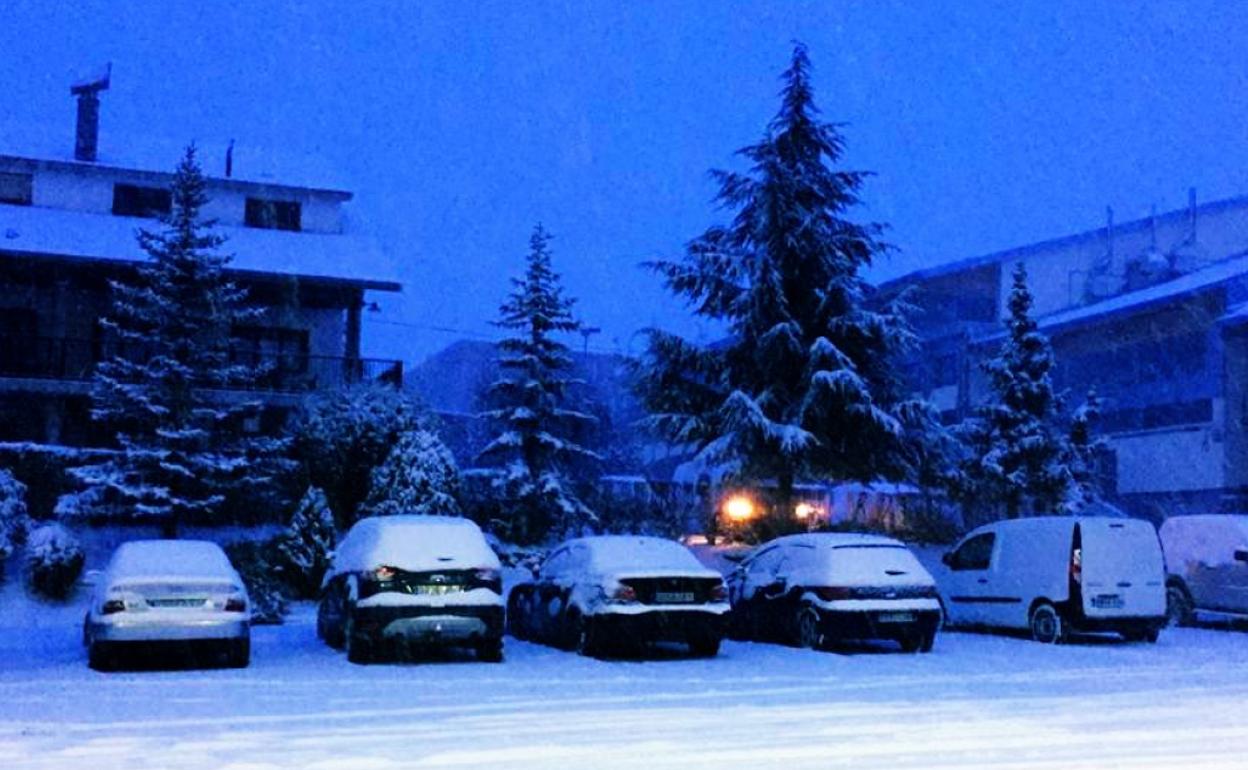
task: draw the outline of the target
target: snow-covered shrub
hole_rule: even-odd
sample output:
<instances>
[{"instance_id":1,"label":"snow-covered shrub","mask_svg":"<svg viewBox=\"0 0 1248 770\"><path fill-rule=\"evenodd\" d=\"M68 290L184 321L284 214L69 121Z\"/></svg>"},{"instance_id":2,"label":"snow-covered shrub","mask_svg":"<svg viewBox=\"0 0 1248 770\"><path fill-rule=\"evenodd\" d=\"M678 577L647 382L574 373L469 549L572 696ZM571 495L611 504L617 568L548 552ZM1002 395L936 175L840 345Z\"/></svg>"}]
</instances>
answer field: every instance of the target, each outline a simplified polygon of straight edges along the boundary
<instances>
[{"instance_id":1,"label":"snow-covered shrub","mask_svg":"<svg viewBox=\"0 0 1248 770\"><path fill-rule=\"evenodd\" d=\"M459 471L451 452L435 434L426 430L415 430L403 433L385 461L371 473L369 495L361 507L361 514L368 515L418 514L441 515L463 515L458 499L460 488Z\"/></svg>"},{"instance_id":2,"label":"snow-covered shrub","mask_svg":"<svg viewBox=\"0 0 1248 770\"><path fill-rule=\"evenodd\" d=\"M285 532L278 539L277 548L282 560L282 566L287 581L298 596L305 598L315 597L318 593L324 575L330 564L329 554L333 550L336 540L333 516L323 492L318 488L310 487L300 501Z\"/></svg>"},{"instance_id":3,"label":"snow-covered shrub","mask_svg":"<svg viewBox=\"0 0 1248 770\"><path fill-rule=\"evenodd\" d=\"M294 448L296 457L305 467L311 484L323 490L339 525L345 528L355 522L358 505L368 496L372 471L384 461L402 434L422 427L422 409L408 396L392 388L375 384L365 384L335 391L315 394L303 406L295 432Z\"/></svg>"},{"instance_id":4,"label":"snow-covered shrub","mask_svg":"<svg viewBox=\"0 0 1248 770\"><path fill-rule=\"evenodd\" d=\"M85 557L77 539L61 524L52 522L43 524L30 531L26 544L26 559L29 584L33 591L48 598L62 599L69 595L83 568Z\"/></svg>"},{"instance_id":5,"label":"snow-covered shrub","mask_svg":"<svg viewBox=\"0 0 1248 770\"><path fill-rule=\"evenodd\" d=\"M277 548L277 538L259 542L241 541L226 545L225 550L231 562L244 581L251 601L253 624L281 624L289 610L281 576L281 565L282 557Z\"/></svg>"},{"instance_id":6,"label":"snow-covered shrub","mask_svg":"<svg viewBox=\"0 0 1248 770\"><path fill-rule=\"evenodd\" d=\"M29 521L26 503L26 486L16 479L8 470L0 468L0 560L6 558L23 540L29 528Z\"/></svg>"}]
</instances>

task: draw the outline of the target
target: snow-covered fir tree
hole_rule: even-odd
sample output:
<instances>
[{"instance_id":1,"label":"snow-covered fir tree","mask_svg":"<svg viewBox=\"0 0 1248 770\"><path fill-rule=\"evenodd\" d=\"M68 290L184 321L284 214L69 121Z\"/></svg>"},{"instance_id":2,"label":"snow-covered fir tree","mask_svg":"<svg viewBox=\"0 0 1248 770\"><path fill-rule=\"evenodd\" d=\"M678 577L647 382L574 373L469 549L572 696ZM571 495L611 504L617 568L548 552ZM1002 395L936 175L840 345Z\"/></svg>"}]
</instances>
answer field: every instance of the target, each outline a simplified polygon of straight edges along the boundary
<instances>
[{"instance_id":1,"label":"snow-covered fir tree","mask_svg":"<svg viewBox=\"0 0 1248 770\"><path fill-rule=\"evenodd\" d=\"M513 279L513 291L501 308L496 325L513 333L498 343L501 378L487 387L484 397L490 408L483 414L498 431L480 454L481 460L501 463L503 470L497 485L503 499L504 535L516 543L537 543L550 535L579 529L597 519L575 490L574 468L598 457L571 439L576 426L593 420L589 414L569 407L569 389L577 382L569 374L571 363L567 346L555 336L579 330L581 324L572 315L573 300L564 296L558 274L553 271L547 232L538 224L531 237L526 272L522 279Z\"/></svg>"},{"instance_id":2,"label":"snow-covered fir tree","mask_svg":"<svg viewBox=\"0 0 1248 770\"><path fill-rule=\"evenodd\" d=\"M336 534L333 515L323 491L315 487L310 487L298 503L286 529L279 537L277 546L288 580L301 596L312 598L318 595L323 576L331 564L330 554L336 545Z\"/></svg>"},{"instance_id":3,"label":"snow-covered fir tree","mask_svg":"<svg viewBox=\"0 0 1248 770\"><path fill-rule=\"evenodd\" d=\"M990 398L963 430L971 453L964 467L962 497L971 505L993 507L1009 519L1031 512L1053 513L1064 509L1073 481L1068 463L1070 452L1061 427L1061 403L1051 381L1054 358L1050 344L1031 316L1033 302L1024 265L1020 262L1013 271L1006 326L1008 332L998 355L982 364L989 378Z\"/></svg>"},{"instance_id":4,"label":"snow-covered fir tree","mask_svg":"<svg viewBox=\"0 0 1248 770\"><path fill-rule=\"evenodd\" d=\"M385 461L372 472L369 494L361 507L361 514L366 515L420 514L455 516L462 515L459 499L459 473L453 455L436 434L427 430L414 430L402 434Z\"/></svg>"},{"instance_id":5,"label":"snow-covered fir tree","mask_svg":"<svg viewBox=\"0 0 1248 770\"><path fill-rule=\"evenodd\" d=\"M1096 434L1096 426L1101 416L1102 399L1092 387L1087 394L1084 402L1073 413L1067 437L1067 463L1073 482L1070 487L1063 507L1071 512L1075 512L1101 499L1101 479L1098 473L1098 458L1107 445L1104 437Z\"/></svg>"},{"instance_id":6,"label":"snow-covered fir tree","mask_svg":"<svg viewBox=\"0 0 1248 770\"><path fill-rule=\"evenodd\" d=\"M92 387L92 417L115 429L120 451L114 460L74 469L88 491L76 499L92 513L120 512L161 521L168 536L175 536L180 520L214 516L229 490L264 485L281 465L286 443L280 439L250 434L245 424L259 413L260 403L251 401L228 403L210 396L211 391L244 389L264 372L231 361L231 331L234 325L254 318L256 312L246 306L246 292L229 280L226 270L231 258L219 250L225 240L201 214L208 201L204 178L191 145L180 162L171 185L172 209L157 232L140 228L137 240L150 259L137 267L131 279L112 281L112 310L102 321L113 356L98 365Z\"/></svg>"},{"instance_id":7,"label":"snow-covered fir tree","mask_svg":"<svg viewBox=\"0 0 1248 770\"><path fill-rule=\"evenodd\" d=\"M898 479L907 473L905 414L921 417L922 409L903 410L895 370L900 356L913 339L901 304L872 307L871 288L861 274L886 247L880 239L883 225L857 223L845 217L858 203L866 172L839 169L845 142L836 125L822 120L815 104L808 51L799 43L782 78L781 107L760 142L739 151L752 165L746 173L716 171L719 204L736 213L730 224L712 227L689 244L683 260L651 263L674 293L684 298L696 314L727 326L726 339L705 347L661 330L649 331L649 351L638 367L638 392L651 414L650 425L673 443L695 446L702 461L728 469L744 482L775 480L779 511L791 512L793 484L799 480Z\"/></svg>"},{"instance_id":8,"label":"snow-covered fir tree","mask_svg":"<svg viewBox=\"0 0 1248 770\"><path fill-rule=\"evenodd\" d=\"M27 577L30 588L36 593L49 598L64 599L71 593L85 563L85 555L77 538L59 522L46 522L32 529L28 534L25 553Z\"/></svg>"},{"instance_id":9,"label":"snow-covered fir tree","mask_svg":"<svg viewBox=\"0 0 1248 770\"><path fill-rule=\"evenodd\" d=\"M6 469L0 468L0 560L6 558L23 539L31 526L26 503L27 487Z\"/></svg>"}]
</instances>

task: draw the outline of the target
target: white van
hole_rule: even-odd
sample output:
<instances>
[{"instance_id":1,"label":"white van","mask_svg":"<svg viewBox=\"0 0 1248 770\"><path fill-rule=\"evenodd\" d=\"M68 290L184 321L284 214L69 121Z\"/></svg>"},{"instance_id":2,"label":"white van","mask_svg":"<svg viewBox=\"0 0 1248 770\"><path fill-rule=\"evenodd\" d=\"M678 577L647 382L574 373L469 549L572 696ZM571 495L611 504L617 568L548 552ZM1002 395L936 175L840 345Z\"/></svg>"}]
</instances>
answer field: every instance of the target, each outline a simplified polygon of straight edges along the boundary
<instances>
[{"instance_id":1,"label":"white van","mask_svg":"<svg viewBox=\"0 0 1248 770\"><path fill-rule=\"evenodd\" d=\"M1002 521L975 529L942 558L949 570L938 580L948 624L1028 629L1037 641L1055 643L1063 641L1070 632L1117 632L1129 640L1155 642L1166 621L1165 565L1156 529L1148 521L1111 517L1075 517L1041 517Z\"/></svg>"},{"instance_id":2,"label":"white van","mask_svg":"<svg viewBox=\"0 0 1248 770\"><path fill-rule=\"evenodd\" d=\"M1215 614L1234 619L1248 617L1248 515L1204 514L1170 517L1162 525L1159 532L1169 572L1167 579L1171 621L1184 626L1193 622L1197 611Z\"/></svg>"}]
</instances>

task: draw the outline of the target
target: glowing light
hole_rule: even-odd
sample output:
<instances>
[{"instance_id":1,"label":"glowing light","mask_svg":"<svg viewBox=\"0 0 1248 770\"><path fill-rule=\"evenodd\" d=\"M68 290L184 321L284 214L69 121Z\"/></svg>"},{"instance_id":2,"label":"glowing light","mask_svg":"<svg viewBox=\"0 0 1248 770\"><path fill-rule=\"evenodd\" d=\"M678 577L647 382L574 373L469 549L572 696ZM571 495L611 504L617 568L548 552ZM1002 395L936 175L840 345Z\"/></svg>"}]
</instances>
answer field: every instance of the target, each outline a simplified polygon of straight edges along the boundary
<instances>
[{"instance_id":1,"label":"glowing light","mask_svg":"<svg viewBox=\"0 0 1248 770\"><path fill-rule=\"evenodd\" d=\"M795 507L794 513L796 518L803 521L807 520L816 515L819 511L818 507L806 502L800 502Z\"/></svg>"},{"instance_id":2,"label":"glowing light","mask_svg":"<svg viewBox=\"0 0 1248 770\"><path fill-rule=\"evenodd\" d=\"M737 521L745 521L754 517L756 511L753 501L746 497L741 495L737 495L726 500L723 506L724 513L730 520Z\"/></svg>"}]
</instances>

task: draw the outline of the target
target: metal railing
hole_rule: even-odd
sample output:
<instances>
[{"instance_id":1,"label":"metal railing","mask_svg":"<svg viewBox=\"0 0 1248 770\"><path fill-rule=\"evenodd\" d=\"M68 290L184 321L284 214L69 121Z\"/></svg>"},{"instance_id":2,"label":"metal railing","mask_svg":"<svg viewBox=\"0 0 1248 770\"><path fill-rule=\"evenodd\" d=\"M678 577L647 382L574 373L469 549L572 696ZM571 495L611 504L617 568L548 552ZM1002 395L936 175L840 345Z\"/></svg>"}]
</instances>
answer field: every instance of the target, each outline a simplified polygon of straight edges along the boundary
<instances>
[{"instance_id":1,"label":"metal railing","mask_svg":"<svg viewBox=\"0 0 1248 770\"><path fill-rule=\"evenodd\" d=\"M402 362L397 360L306 355L254 350L241 346L231 350L231 361L249 368L255 375L236 389L277 392L300 392L336 388L364 382L376 382L401 388L403 372ZM120 352L133 360L140 360L144 353L132 346L124 350L116 343L70 338L0 335L0 376L78 382L90 380L99 362L111 359Z\"/></svg>"}]
</instances>

